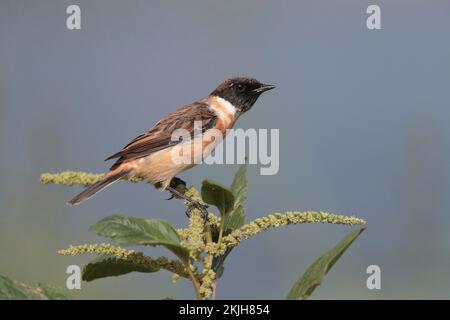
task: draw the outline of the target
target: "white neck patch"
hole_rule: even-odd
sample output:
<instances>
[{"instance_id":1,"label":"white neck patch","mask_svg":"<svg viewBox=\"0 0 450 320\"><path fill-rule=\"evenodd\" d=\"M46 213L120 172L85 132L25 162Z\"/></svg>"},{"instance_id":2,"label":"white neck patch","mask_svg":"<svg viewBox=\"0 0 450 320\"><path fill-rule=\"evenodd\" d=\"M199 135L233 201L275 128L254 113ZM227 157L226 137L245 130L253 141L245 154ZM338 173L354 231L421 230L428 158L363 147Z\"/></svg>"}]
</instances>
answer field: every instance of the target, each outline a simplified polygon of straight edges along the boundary
<instances>
[{"instance_id":1,"label":"white neck patch","mask_svg":"<svg viewBox=\"0 0 450 320\"><path fill-rule=\"evenodd\" d=\"M225 110L223 111L226 113L230 114L234 116L236 114L237 108L232 104L228 101L227 100L220 97L217 97L217 100Z\"/></svg>"}]
</instances>

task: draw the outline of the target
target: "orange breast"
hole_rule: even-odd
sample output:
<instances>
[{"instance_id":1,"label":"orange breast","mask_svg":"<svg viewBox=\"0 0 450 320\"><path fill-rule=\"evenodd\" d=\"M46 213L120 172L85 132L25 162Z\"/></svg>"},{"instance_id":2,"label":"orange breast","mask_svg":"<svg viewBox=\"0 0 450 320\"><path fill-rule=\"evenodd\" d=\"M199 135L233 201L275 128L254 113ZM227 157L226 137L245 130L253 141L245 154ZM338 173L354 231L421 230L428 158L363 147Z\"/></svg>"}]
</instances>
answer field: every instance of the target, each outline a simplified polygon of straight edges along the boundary
<instances>
[{"instance_id":1,"label":"orange breast","mask_svg":"<svg viewBox=\"0 0 450 320\"><path fill-rule=\"evenodd\" d=\"M235 122L235 115L231 110L230 112L230 107L226 106L223 101L217 97L209 97L208 102L211 107L215 112L217 116L217 120L215 128L219 130L224 134L226 133L226 130L232 128Z\"/></svg>"}]
</instances>

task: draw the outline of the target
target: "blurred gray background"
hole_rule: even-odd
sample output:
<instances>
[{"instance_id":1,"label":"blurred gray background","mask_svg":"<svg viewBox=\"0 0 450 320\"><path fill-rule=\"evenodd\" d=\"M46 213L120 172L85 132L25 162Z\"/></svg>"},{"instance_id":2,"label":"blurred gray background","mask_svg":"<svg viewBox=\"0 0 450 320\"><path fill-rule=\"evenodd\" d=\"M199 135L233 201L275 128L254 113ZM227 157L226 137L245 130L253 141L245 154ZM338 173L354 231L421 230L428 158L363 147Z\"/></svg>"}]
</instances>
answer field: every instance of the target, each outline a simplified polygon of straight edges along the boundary
<instances>
[{"instance_id":1,"label":"blurred gray background","mask_svg":"<svg viewBox=\"0 0 450 320\"><path fill-rule=\"evenodd\" d=\"M83 264L94 257L59 257L55 251L72 244L106 241L86 231L90 225L109 214L162 218L180 227L187 223L181 202L164 200L167 194L159 193L145 184L118 184L82 205L72 208L64 204L82 188L39 184L40 173L67 169L103 172L110 165L102 161L173 109L206 95L223 79L237 75L248 75L278 86L276 90L264 95L237 126L243 128L280 128L280 170L277 176L259 176L259 166L249 166L248 218L252 219L279 210L318 210L357 215L367 220L369 228L344 255L314 294L314 298L449 298L450 276L450 189L450 89L449 1L375 1L382 9L382 30L371 31L366 28L366 7L374 1L273 1L265 0L199 1L34 1L0 0L0 273L32 283L47 282L63 286L66 278L65 269L70 264ZM301 225L268 232L244 243L230 255L218 291L218 298L283 298L307 266L352 230L345 226ZM190 282L171 283L168 272L153 274L135 274L83 284L82 289L74 294L79 298L193 298ZM237 165L202 165L180 176L197 187L205 177L229 184ZM78 3L82 11L82 31L69 31L66 27L66 6ZM369 291L366 287L366 268L373 263L382 267L382 290ZM157 256L164 250L151 248L145 251Z\"/></svg>"}]
</instances>

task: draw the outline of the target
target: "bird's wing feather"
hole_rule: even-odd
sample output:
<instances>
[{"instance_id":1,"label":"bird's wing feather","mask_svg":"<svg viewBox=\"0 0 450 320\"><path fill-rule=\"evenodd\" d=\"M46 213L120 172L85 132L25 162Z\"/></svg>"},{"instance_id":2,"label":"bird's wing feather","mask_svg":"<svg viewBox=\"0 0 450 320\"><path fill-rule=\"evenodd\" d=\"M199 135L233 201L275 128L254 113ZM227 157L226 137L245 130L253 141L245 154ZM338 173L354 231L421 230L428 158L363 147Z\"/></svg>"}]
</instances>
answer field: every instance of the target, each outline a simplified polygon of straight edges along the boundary
<instances>
[{"instance_id":1,"label":"bird's wing feather","mask_svg":"<svg viewBox=\"0 0 450 320\"><path fill-rule=\"evenodd\" d=\"M177 129L184 129L189 132L192 138L194 134L194 121L201 121L202 129L203 132L215 126L216 120L216 115L206 102L198 101L183 107L173 112L156 123L154 127L137 137L128 144L120 151L107 158L106 160L117 158L118 159L111 168L111 171L121 165L120 164L147 156L157 151L176 145L179 141L172 141L172 133Z\"/></svg>"}]
</instances>

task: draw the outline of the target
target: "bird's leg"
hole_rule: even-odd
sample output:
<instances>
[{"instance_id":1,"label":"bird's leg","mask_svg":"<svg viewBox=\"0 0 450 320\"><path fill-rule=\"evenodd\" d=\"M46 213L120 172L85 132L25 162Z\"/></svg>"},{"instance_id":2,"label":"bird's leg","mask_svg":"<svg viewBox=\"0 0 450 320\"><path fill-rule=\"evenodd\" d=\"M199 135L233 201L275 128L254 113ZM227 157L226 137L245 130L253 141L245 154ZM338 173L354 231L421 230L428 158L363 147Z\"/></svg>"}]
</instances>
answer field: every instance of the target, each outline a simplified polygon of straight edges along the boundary
<instances>
[{"instance_id":1,"label":"bird's leg","mask_svg":"<svg viewBox=\"0 0 450 320\"><path fill-rule=\"evenodd\" d=\"M177 177L173 177L175 178L172 178L169 185L170 187L179 191L184 194L185 194L187 190L185 181ZM179 198L181 197L177 196L172 192L171 191L171 196L167 199L165 200L170 200L176 197ZM188 208L185 212L186 215L189 219L190 217L190 211Z\"/></svg>"},{"instance_id":2,"label":"bird's leg","mask_svg":"<svg viewBox=\"0 0 450 320\"><path fill-rule=\"evenodd\" d=\"M183 193L169 185L169 186L166 187L167 190L171 192L173 196L184 199L185 200L191 203L193 207L194 207L200 211L202 215L202 218L206 221L208 216L207 207L209 206L202 204L196 200L188 196L187 196ZM190 215L188 211L186 213L189 217Z\"/></svg>"},{"instance_id":3,"label":"bird's leg","mask_svg":"<svg viewBox=\"0 0 450 320\"><path fill-rule=\"evenodd\" d=\"M171 179L169 186L174 189L184 194L187 191L186 182L181 179L177 177L175 177ZM165 200L170 200L174 198L176 195L172 192L171 191L171 196L167 199Z\"/></svg>"}]
</instances>

